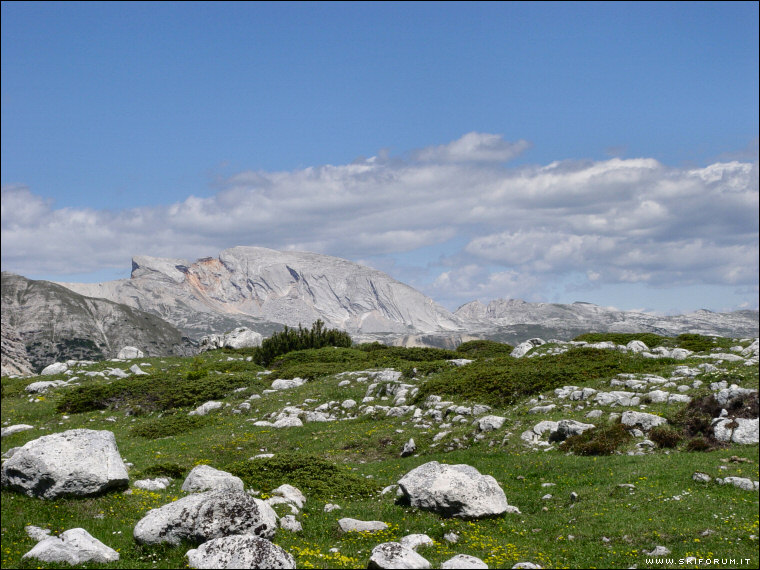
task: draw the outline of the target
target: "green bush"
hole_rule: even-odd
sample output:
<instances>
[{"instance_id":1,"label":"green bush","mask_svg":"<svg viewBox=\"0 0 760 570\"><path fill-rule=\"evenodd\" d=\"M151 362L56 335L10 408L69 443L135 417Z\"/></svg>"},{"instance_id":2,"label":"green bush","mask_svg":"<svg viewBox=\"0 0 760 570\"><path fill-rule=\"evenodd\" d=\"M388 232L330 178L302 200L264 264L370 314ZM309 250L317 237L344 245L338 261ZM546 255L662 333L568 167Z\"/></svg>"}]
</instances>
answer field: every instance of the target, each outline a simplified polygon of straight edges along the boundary
<instances>
[{"instance_id":1,"label":"green bush","mask_svg":"<svg viewBox=\"0 0 760 570\"><path fill-rule=\"evenodd\" d=\"M505 356L510 355L514 348L512 345L489 340L474 340L465 342L459 345L456 350L459 358L485 358L499 356Z\"/></svg>"},{"instance_id":2,"label":"green bush","mask_svg":"<svg viewBox=\"0 0 760 570\"><path fill-rule=\"evenodd\" d=\"M670 426L663 426L665 425L652 428L649 434L649 439L662 448L675 448L683 439L682 433L678 430Z\"/></svg>"},{"instance_id":3,"label":"green bush","mask_svg":"<svg viewBox=\"0 0 760 570\"><path fill-rule=\"evenodd\" d=\"M212 375L193 380L186 380L182 378L156 378L151 376L115 380L109 384L98 384L75 387L62 395L56 406L56 411L60 413L78 413L97 410L126 408L138 412L162 411L181 407L196 406L208 400L223 398L234 389L240 387L244 383L241 378L232 376Z\"/></svg>"},{"instance_id":4,"label":"green bush","mask_svg":"<svg viewBox=\"0 0 760 570\"><path fill-rule=\"evenodd\" d=\"M422 384L414 400L418 402L433 394L438 395L458 396L465 399L499 407L514 404L521 397L533 395L565 385L584 385L591 380L612 377L620 373L644 373L659 370L665 362L676 362L669 359L646 359L638 355L628 354L607 350L584 348L576 348L562 354L520 359L505 357L477 360L463 367L453 368L430 377Z\"/></svg>"},{"instance_id":5,"label":"green bush","mask_svg":"<svg viewBox=\"0 0 760 570\"><path fill-rule=\"evenodd\" d=\"M562 444L562 448L578 455L591 456L611 455L621 447L627 444L632 440L632 436L628 432L622 424L617 423L586 430L581 434L568 437Z\"/></svg>"},{"instance_id":6,"label":"green bush","mask_svg":"<svg viewBox=\"0 0 760 570\"><path fill-rule=\"evenodd\" d=\"M185 474L190 470L188 468L175 463L161 463L152 465L144 469L140 472L139 477L151 478L160 477L170 477L173 479L178 479L183 478Z\"/></svg>"},{"instance_id":7,"label":"green bush","mask_svg":"<svg viewBox=\"0 0 760 570\"><path fill-rule=\"evenodd\" d=\"M148 439L156 439L186 433L199 428L209 423L209 419L204 416L191 416L181 413L155 419L134 427L131 430L133 434Z\"/></svg>"},{"instance_id":8,"label":"green bush","mask_svg":"<svg viewBox=\"0 0 760 570\"><path fill-rule=\"evenodd\" d=\"M241 478L247 486L269 491L285 483L295 486L308 497L324 501L349 497L369 497L379 490L378 484L354 473L348 467L338 466L316 455L296 453L278 453L275 457L236 462L226 466L225 470Z\"/></svg>"},{"instance_id":9,"label":"green bush","mask_svg":"<svg viewBox=\"0 0 760 570\"><path fill-rule=\"evenodd\" d=\"M324 329L324 321L316 320L310 329L304 329L299 325L298 330L285 327L283 331L275 333L270 337L264 340L257 355L259 364L267 366L277 357L292 351L326 347L343 347L347 348L352 346L352 339L348 333L335 329Z\"/></svg>"}]
</instances>

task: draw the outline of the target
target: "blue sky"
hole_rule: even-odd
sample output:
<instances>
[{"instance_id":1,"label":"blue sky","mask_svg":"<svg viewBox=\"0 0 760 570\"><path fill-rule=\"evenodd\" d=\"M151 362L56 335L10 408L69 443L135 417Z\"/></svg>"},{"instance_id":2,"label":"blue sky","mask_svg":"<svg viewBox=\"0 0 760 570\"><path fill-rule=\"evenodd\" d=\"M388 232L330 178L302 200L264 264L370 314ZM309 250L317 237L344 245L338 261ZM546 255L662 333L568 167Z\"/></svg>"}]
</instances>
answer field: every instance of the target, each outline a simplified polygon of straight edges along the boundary
<instances>
[{"instance_id":1,"label":"blue sky","mask_svg":"<svg viewBox=\"0 0 760 570\"><path fill-rule=\"evenodd\" d=\"M414 286L451 309L471 299L520 298L531 301L570 302L581 300L618 308L670 312L758 308L758 2L553 3L521 2L241 3L2 2L2 267L29 277L62 281L107 280L128 277L132 254L196 259L239 244L316 251L372 265Z\"/></svg>"}]
</instances>

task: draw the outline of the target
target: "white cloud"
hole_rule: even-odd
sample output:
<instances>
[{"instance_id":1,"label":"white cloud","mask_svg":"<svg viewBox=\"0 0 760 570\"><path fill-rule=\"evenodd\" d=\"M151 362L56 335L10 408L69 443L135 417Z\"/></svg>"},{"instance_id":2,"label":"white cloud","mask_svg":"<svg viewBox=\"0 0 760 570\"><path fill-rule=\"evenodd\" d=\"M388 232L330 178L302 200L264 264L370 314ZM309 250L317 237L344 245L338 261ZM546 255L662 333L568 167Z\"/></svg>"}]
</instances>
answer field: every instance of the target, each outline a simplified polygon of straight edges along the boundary
<instances>
[{"instance_id":1,"label":"white cloud","mask_svg":"<svg viewBox=\"0 0 760 570\"><path fill-rule=\"evenodd\" d=\"M459 139L448 144L421 149L414 154L414 159L425 162L508 162L532 146L523 139L516 142L505 141L500 135L471 132L466 134Z\"/></svg>"},{"instance_id":2,"label":"white cloud","mask_svg":"<svg viewBox=\"0 0 760 570\"><path fill-rule=\"evenodd\" d=\"M699 169L669 168L650 158L555 162L545 166L507 167L503 163L527 145L522 141L511 143L494 134L470 133L455 142L417 152L415 161L376 157L345 165L327 165L286 172L242 172L226 180L216 194L209 197L189 197L179 203L114 211L60 207L20 185L7 186L2 189L2 268L27 275L83 273L129 266L130 256L139 254L194 259L237 245L310 250L352 259L374 259L378 265L395 266L378 259L421 248L440 248L422 264L428 280L415 273L413 283L438 299L444 296L453 303L478 298L517 296L532 300L571 273L586 276L589 284L638 282L654 285L709 284L755 288L758 280L758 164L736 162L718 163ZM399 263L396 277L406 281L414 272Z\"/></svg>"}]
</instances>

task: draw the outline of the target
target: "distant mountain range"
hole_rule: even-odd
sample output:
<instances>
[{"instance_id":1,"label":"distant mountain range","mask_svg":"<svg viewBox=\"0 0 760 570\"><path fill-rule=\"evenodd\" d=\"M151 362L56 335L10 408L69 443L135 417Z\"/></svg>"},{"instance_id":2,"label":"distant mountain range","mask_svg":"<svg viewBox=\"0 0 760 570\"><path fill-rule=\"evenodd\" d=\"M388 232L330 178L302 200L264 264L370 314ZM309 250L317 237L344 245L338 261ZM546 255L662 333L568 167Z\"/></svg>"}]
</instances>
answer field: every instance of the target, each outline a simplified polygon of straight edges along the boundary
<instances>
[{"instance_id":1,"label":"distant mountain range","mask_svg":"<svg viewBox=\"0 0 760 570\"><path fill-rule=\"evenodd\" d=\"M200 336L246 326L267 336L284 326L308 326L319 318L329 326L348 331L357 342L379 340L390 344L452 346L471 338L485 338L515 343L534 337L568 340L584 332L652 332L667 336L690 333L736 337L758 337L759 311L716 313L704 310L684 315L666 317L608 309L587 303L553 304L498 299L485 305L473 300L452 313L418 291L376 270L334 257L312 253L280 251L256 247L237 247L222 251L217 258L203 258L191 263L185 260L139 256L133 258L131 278L96 284L34 281L8 273L2 273L3 348L17 345L20 338L26 347L33 367L39 368L56 359L110 357L124 345L135 345L148 354L189 353ZM13 330L18 336L5 338L5 329Z\"/></svg>"}]
</instances>

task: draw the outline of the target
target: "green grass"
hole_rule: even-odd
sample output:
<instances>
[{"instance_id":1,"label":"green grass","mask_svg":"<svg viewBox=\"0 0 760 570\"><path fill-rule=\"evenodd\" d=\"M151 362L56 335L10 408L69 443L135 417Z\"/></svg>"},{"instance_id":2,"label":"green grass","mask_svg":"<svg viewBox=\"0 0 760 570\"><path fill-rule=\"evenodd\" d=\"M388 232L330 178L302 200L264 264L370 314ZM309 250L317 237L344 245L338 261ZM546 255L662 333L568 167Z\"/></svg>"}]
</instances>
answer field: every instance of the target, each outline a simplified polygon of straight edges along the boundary
<instances>
[{"instance_id":1,"label":"green grass","mask_svg":"<svg viewBox=\"0 0 760 570\"><path fill-rule=\"evenodd\" d=\"M57 532L80 526L121 554L120 561L107 565L87 564L87 568L185 568L188 545L156 548L137 546L131 530L147 511L180 497L183 478L198 463L233 472L265 496L282 483L294 484L307 496L306 506L297 517L305 529L296 535L279 529L273 541L293 555L299 568L365 568L374 545L413 533L427 533L436 543L419 551L434 567L458 553L481 557L492 568L507 568L526 560L547 568L666 567L647 564L644 552L662 544L671 550L674 561L684 557L751 559L742 568L758 568L758 494L714 483L695 483L690 476L697 470L714 477L737 476L758 480L758 446L728 446L695 453L686 449L701 437L706 401L688 405L646 404L646 411L667 417L671 424L654 437L666 443L681 439L645 455L629 455L638 440L627 439L607 416L624 408L603 406L603 418L585 419L590 403L552 400L554 387L573 385L610 391L609 381L619 373L670 375L677 365L697 366L705 360L646 359L613 351L578 349L559 355L512 359L498 343L472 343L457 351L372 346L292 352L275 362L272 374L261 376L262 367L245 360L245 351L213 351L194 358L149 358L151 376L115 380L80 376L81 386L60 389L32 398L23 387L39 378L2 378L2 416L4 425L29 423L36 429L2 438L2 452L46 434L75 428L106 429L115 433L120 454L132 463L129 480L160 475L175 478L168 490L156 492L111 493L97 498L45 501L2 490L2 568L69 568L20 558L35 545L22 530L29 523ZM471 421L453 425L440 443L432 440L441 428L415 429L409 417L368 416L285 429L253 426L251 420L268 418L288 405L362 400L371 381L361 382L354 376L334 377L338 372L388 367L406 372L401 380L418 388L417 402L434 393L459 404L485 403L493 406L491 413L508 418L504 428L475 441ZM496 478L508 498L522 513L478 521L461 521L395 504L394 492L382 496L376 491L394 483L412 468L433 460L451 464L464 463ZM531 451L519 440L519 433L540 421L564 418L596 423L599 427L584 434L593 445L611 448L611 455L568 453L572 438L548 451ZM747 387L758 387L758 369L728 362L716 373L700 375L705 397L710 382L725 381ZM378 534L339 534L336 520L345 517L385 521L391 528ZM311 381L296 389L264 394L275 377L307 376ZM559 404L550 414L529 415L530 399L540 395ZM224 407L202 418L186 413L207 399L222 400ZM400 458L401 447L412 436L418 445L418 455ZM734 339L710 339L709 350L740 344ZM476 360L457 369L445 361L462 357ZM455 546L442 539L448 531L460 534ZM116 364L106 361L85 368L100 371ZM339 503L341 510L324 513L325 502ZM372 404L391 406L393 400L379 395ZM273 459L248 459L260 453L275 453ZM252 407L237 414L243 401ZM751 415L751 400L742 405ZM729 460L735 455L749 462ZM672 568L697 567L673 564Z\"/></svg>"}]
</instances>

